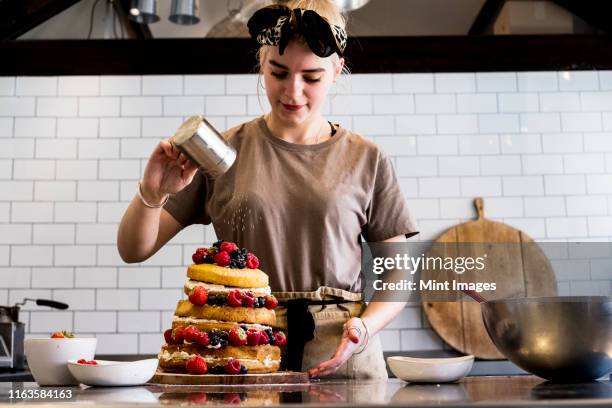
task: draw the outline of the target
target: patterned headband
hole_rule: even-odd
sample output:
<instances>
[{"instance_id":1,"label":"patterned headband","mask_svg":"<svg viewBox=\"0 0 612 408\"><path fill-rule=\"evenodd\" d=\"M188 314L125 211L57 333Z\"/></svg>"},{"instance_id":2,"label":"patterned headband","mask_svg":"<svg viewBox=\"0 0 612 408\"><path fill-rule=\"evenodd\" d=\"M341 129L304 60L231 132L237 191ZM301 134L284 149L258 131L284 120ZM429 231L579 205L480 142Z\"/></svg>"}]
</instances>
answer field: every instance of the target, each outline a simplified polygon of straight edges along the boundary
<instances>
[{"instance_id":1,"label":"patterned headband","mask_svg":"<svg viewBox=\"0 0 612 408\"><path fill-rule=\"evenodd\" d=\"M342 56L347 44L347 34L343 28L332 24L313 10L292 9L281 5L272 5L261 9L255 12L248 22L248 26L251 37L261 45L279 46L279 54L282 55L289 41L296 35L301 35L306 41L312 52L321 57L328 57L335 53Z\"/></svg>"}]
</instances>

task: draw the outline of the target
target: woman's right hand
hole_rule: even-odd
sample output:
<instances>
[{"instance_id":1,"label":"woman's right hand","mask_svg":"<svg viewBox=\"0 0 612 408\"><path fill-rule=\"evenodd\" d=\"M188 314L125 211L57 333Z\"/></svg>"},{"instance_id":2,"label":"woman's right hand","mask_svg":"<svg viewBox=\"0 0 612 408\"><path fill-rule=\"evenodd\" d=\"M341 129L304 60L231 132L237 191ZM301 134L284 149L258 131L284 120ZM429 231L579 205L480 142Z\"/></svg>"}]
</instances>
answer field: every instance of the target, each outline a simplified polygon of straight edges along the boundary
<instances>
[{"instance_id":1,"label":"woman's right hand","mask_svg":"<svg viewBox=\"0 0 612 408\"><path fill-rule=\"evenodd\" d=\"M148 160L141 183L141 190L144 197L147 202L153 204L161 204L167 195L177 193L190 184L198 169L198 166L192 162L169 142L169 140L162 140L155 148Z\"/></svg>"}]
</instances>

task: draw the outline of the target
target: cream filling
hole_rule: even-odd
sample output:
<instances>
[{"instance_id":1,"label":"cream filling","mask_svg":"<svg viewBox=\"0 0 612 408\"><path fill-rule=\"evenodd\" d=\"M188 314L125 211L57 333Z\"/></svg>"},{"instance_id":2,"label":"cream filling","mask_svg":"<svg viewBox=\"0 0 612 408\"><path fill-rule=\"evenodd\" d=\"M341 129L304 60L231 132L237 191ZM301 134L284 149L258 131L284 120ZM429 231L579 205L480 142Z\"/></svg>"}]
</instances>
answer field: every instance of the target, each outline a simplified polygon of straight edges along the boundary
<instances>
[{"instance_id":1,"label":"cream filling","mask_svg":"<svg viewBox=\"0 0 612 408\"><path fill-rule=\"evenodd\" d=\"M201 286L205 288L210 294L222 294L226 295L228 293L232 290L238 290L241 292L246 292L250 291L257 297L262 296L266 296L271 294L271 290L269 286L264 287L260 288L241 288L208 283L194 280L188 279L185 284L185 288L189 291L193 290L197 286Z\"/></svg>"},{"instance_id":2,"label":"cream filling","mask_svg":"<svg viewBox=\"0 0 612 408\"><path fill-rule=\"evenodd\" d=\"M191 317L181 317L175 316L173 320L174 321L186 324L218 324L220 323L227 324L232 322L224 322L216 320L204 319L195 318ZM251 323L241 323L240 326L245 325L247 329L251 328L257 330L267 330L273 328L270 326Z\"/></svg>"},{"instance_id":3,"label":"cream filling","mask_svg":"<svg viewBox=\"0 0 612 408\"><path fill-rule=\"evenodd\" d=\"M176 351L171 353L166 350L164 350L157 355L160 360L167 361L174 359L188 360L196 354L191 354L184 351ZM239 360L245 362L251 362L255 363L258 362L262 363L266 367L271 367L276 363L280 363L280 360L273 359L268 355L262 362L256 359L244 359L240 358ZM222 358L211 356L203 355L205 356L200 356L205 360L207 364L211 364L225 362L233 357L226 357Z\"/></svg>"}]
</instances>

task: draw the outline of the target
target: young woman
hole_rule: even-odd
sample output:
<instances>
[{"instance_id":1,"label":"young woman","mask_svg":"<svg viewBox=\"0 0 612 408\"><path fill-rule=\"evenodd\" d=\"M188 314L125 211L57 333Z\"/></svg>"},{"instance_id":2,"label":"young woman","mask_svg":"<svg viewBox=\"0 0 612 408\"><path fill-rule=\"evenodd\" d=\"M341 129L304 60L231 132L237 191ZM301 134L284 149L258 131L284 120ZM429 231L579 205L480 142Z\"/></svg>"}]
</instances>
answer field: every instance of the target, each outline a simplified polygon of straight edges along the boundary
<instances>
[{"instance_id":1,"label":"young woman","mask_svg":"<svg viewBox=\"0 0 612 408\"><path fill-rule=\"evenodd\" d=\"M160 142L150 157L136 196L129 205L119 227L118 246L122 258L127 262L141 262L152 255L183 228L194 223L213 224L219 239L235 242L257 254L264 271L269 274L272 288L284 307L277 308L278 326L289 328L288 363L290 369L307 369L312 377L333 376L348 378L387 378L386 369L378 334L401 310L405 303L370 302L366 307L362 299L360 240L401 242L416 233L390 161L377 146L345 128L327 121L321 111L332 85L342 73L344 65L343 53L346 41L344 20L332 0L291 0L280 6L270 6L256 12L249 22L250 34L260 43L259 64L271 110L267 115L225 131L224 136L238 151L237 160L227 173L214 180L203 174L167 141Z\"/></svg>"}]
</instances>

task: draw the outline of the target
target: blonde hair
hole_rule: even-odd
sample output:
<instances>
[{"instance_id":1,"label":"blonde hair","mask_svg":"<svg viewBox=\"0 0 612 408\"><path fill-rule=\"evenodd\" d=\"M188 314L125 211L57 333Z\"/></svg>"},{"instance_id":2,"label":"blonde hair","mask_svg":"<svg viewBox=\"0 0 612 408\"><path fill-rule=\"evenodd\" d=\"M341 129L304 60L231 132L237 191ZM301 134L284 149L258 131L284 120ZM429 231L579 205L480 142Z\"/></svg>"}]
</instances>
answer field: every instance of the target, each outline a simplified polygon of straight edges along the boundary
<instances>
[{"instance_id":1,"label":"blonde hair","mask_svg":"<svg viewBox=\"0 0 612 408\"><path fill-rule=\"evenodd\" d=\"M328 20L329 23L339 26L346 30L346 20L333 0L278 0L277 3L292 9L312 10L316 12L321 16ZM257 59L258 63L256 70L260 73L265 60L269 46L262 45L257 52ZM339 59L337 54L334 54L334 59Z\"/></svg>"}]
</instances>

